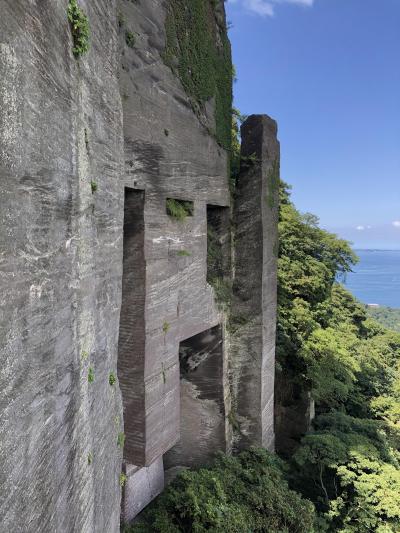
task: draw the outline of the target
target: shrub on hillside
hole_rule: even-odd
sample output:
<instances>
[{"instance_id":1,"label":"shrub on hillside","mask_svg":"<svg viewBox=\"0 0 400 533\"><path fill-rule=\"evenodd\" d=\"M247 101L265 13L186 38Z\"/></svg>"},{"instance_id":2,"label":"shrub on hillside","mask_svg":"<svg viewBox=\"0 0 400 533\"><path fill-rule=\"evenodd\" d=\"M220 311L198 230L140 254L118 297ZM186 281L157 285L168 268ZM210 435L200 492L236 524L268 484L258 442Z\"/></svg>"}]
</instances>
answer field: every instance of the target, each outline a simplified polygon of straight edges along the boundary
<instances>
[{"instance_id":1,"label":"shrub on hillside","mask_svg":"<svg viewBox=\"0 0 400 533\"><path fill-rule=\"evenodd\" d=\"M213 465L199 470L184 470L158 499L154 501L144 513L143 521L125 529L125 533L143 533L158 532L167 533L188 532L200 533L208 531L230 533L260 532L277 533L309 533L313 532L314 510L313 505L290 489L283 477L282 464L278 458L262 449L252 449L233 457L220 454Z\"/></svg>"}]
</instances>

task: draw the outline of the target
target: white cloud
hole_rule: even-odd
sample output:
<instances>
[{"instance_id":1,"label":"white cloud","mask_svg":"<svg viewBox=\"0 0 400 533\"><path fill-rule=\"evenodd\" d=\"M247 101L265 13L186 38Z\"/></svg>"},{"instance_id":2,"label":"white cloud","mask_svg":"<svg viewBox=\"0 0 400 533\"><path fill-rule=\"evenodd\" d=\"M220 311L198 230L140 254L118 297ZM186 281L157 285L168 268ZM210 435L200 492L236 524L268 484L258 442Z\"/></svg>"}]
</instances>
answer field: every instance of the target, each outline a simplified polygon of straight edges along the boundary
<instances>
[{"instance_id":1,"label":"white cloud","mask_svg":"<svg viewBox=\"0 0 400 533\"><path fill-rule=\"evenodd\" d=\"M366 229L365 226L361 225L360 225L356 227L356 230L361 231L365 230Z\"/></svg>"},{"instance_id":2,"label":"white cloud","mask_svg":"<svg viewBox=\"0 0 400 533\"><path fill-rule=\"evenodd\" d=\"M392 222L392 225L397 228L400 228L400 220L396 220Z\"/></svg>"},{"instance_id":3,"label":"white cloud","mask_svg":"<svg viewBox=\"0 0 400 533\"><path fill-rule=\"evenodd\" d=\"M244 0L243 2L246 8L251 11L257 14L264 16L273 16L274 12L274 8L273 7L269 2L265 2L264 0Z\"/></svg>"},{"instance_id":4,"label":"white cloud","mask_svg":"<svg viewBox=\"0 0 400 533\"><path fill-rule=\"evenodd\" d=\"M302 6L311 7L314 3L315 0L228 0L229 3L235 4L239 4L249 11L257 14L263 16L273 16L275 7L278 4L294 4Z\"/></svg>"}]
</instances>

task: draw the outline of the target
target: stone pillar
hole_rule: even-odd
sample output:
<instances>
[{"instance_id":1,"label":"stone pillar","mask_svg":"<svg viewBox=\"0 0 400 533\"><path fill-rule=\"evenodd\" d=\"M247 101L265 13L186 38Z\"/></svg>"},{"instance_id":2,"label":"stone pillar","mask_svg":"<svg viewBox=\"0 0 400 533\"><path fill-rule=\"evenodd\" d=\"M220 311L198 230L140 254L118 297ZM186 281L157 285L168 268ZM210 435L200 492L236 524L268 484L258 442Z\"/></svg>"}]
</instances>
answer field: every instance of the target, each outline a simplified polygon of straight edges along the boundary
<instances>
[{"instance_id":1,"label":"stone pillar","mask_svg":"<svg viewBox=\"0 0 400 533\"><path fill-rule=\"evenodd\" d=\"M232 385L234 402L230 417L237 434L236 445L238 450L253 445L274 449L274 384L277 274L279 179L280 154L276 122L265 115L251 115L241 127L242 144L240 173L238 179L234 212L235 234L235 274L234 279L231 327L232 331Z\"/></svg>"},{"instance_id":2,"label":"stone pillar","mask_svg":"<svg viewBox=\"0 0 400 533\"><path fill-rule=\"evenodd\" d=\"M129 523L157 496L164 490L164 470L162 457L160 457L148 467L140 467L128 464L125 465L126 482L122 494L122 506L121 515L122 523Z\"/></svg>"}]
</instances>

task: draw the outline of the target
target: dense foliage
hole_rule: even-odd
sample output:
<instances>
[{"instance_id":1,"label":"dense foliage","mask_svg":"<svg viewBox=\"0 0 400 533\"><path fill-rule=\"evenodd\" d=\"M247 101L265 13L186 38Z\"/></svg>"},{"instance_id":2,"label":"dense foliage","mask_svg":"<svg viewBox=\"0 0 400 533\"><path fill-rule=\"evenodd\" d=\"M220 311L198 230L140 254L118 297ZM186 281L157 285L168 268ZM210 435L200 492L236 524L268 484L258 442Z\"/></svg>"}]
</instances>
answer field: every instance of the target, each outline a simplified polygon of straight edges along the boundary
<instances>
[{"instance_id":1,"label":"dense foliage","mask_svg":"<svg viewBox=\"0 0 400 533\"><path fill-rule=\"evenodd\" d=\"M272 533L308 533L312 531L314 515L313 506L289 488L283 478L281 464L277 457L263 450L248 450L235 457L220 455L216 460L212 468L202 468L198 470L185 470L144 513L143 522L126 529L126 533L174 533L178 532L199 533L210 531L217 533L267 532Z\"/></svg>"},{"instance_id":2,"label":"dense foliage","mask_svg":"<svg viewBox=\"0 0 400 533\"><path fill-rule=\"evenodd\" d=\"M387 307L368 307L367 310L368 315L387 328L395 331L400 332L400 309L393 308Z\"/></svg>"},{"instance_id":3,"label":"dense foliage","mask_svg":"<svg viewBox=\"0 0 400 533\"><path fill-rule=\"evenodd\" d=\"M169 0L168 12L166 22L166 48L164 54L164 60L178 76L186 92L191 99L194 110L199 114L205 114L205 104L214 98L215 106L215 135L221 146L230 151L231 147L232 87L233 74L230 45L223 13L218 13L218 2L211 0Z\"/></svg>"},{"instance_id":4,"label":"dense foliage","mask_svg":"<svg viewBox=\"0 0 400 533\"><path fill-rule=\"evenodd\" d=\"M285 382L293 382L302 389L309 391L316 404L316 416L312 429L302 440L291 462L292 486L315 503L319 514L316 527L317 531L355 532L359 533L375 531L386 533L400 531L400 335L385 329L368 317L364 306L355 300L336 280L350 270L355 258L348 244L318 227L316 217L299 214L291 202L287 187L283 185L281 193L280 228L278 347L279 369Z\"/></svg>"}]
</instances>

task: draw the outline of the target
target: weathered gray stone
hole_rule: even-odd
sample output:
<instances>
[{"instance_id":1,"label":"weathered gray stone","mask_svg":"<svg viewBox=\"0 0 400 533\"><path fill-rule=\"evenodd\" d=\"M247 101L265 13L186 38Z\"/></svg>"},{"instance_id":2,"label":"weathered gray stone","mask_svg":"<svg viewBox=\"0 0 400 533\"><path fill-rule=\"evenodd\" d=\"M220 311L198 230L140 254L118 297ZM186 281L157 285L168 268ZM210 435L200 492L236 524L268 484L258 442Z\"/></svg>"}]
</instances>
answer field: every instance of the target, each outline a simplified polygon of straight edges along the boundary
<instances>
[{"instance_id":1,"label":"weathered gray stone","mask_svg":"<svg viewBox=\"0 0 400 533\"><path fill-rule=\"evenodd\" d=\"M315 405L310 393L298 384L294 383L287 375L277 372L276 375L275 400L275 413L276 447L277 452L281 455L288 458L292 457L299 445L301 438L311 429L311 425L315 415Z\"/></svg>"},{"instance_id":2,"label":"weathered gray stone","mask_svg":"<svg viewBox=\"0 0 400 533\"><path fill-rule=\"evenodd\" d=\"M118 385L109 386L109 373L116 373L122 266L123 162L122 109L119 95L116 8L114 0L80 1L89 16L92 33L90 52L79 62L72 55L72 39L64 0L0 0L0 368L0 531L15 533L119 531L121 452L117 445L118 432L123 431L121 398ZM91 180L98 184L98 191L92 195ZM93 370L94 382L88 383L89 368Z\"/></svg>"},{"instance_id":3,"label":"weathered gray stone","mask_svg":"<svg viewBox=\"0 0 400 533\"><path fill-rule=\"evenodd\" d=\"M144 190L144 222L145 300L144 304L145 334L143 365L131 370L142 383L143 394L139 397L136 381L129 382L122 372L119 376L141 404L137 411L128 395L123 394L127 435L125 459L130 463L147 467L177 443L180 433L180 388L179 343L222 322L223 314L215 304L213 290L207 283L207 205L229 206L230 198L228 186L227 155L194 114L193 109L179 81L161 59L162 45L154 46L164 34L165 1L152 0L138 4L120 1L119 6L125 22L120 34L122 57L120 80L124 117L125 159L125 186ZM176 220L167 215L166 198L194 201L194 213L183 221ZM128 48L125 43L125 31L128 27L137 36L135 49Z\"/></svg>"},{"instance_id":4,"label":"weathered gray stone","mask_svg":"<svg viewBox=\"0 0 400 533\"><path fill-rule=\"evenodd\" d=\"M278 236L277 232L279 193L279 147L276 123L266 115L251 115L242 126L241 166L237 186L234 212L235 234L235 270L232 311L232 373L231 377L234 397L232 415L238 430L236 447L241 448L256 445L274 449L274 424L273 420L275 357L277 266Z\"/></svg>"},{"instance_id":5,"label":"weathered gray stone","mask_svg":"<svg viewBox=\"0 0 400 533\"><path fill-rule=\"evenodd\" d=\"M276 266L273 250L276 239L276 192L268 181L278 150L271 121L265 117L251 117L243 129L244 157L254 149L261 162L241 172L236 210L237 238L234 314L249 319L228 341L225 331L226 314L208 281L216 277L228 283L231 277L230 191L228 185L228 156L210 133L214 126L213 100L209 101L202 116L198 119L178 79L162 61L166 1L79 0L88 15L91 29L90 52L78 61L72 54L72 38L66 14L66 0L0 0L0 357L0 532L115 533L119 530L122 468L128 477L123 494L123 518L129 520L161 490L163 483L162 455L171 471L209 461L216 450L231 450L233 416L228 376L231 380L241 427L249 426L247 442L271 446L273 431L271 421L273 374ZM194 213L181 222L167 215L166 198L193 201ZM193 365L185 369L178 351L199 334L204 347L194 351ZM207 260L210 229L221 258L211 266ZM224 23L223 2L217 3L216 25ZM136 37L134 49L126 45L125 32L128 28ZM245 352L248 343L257 355L254 367ZM117 13L123 14L123 25L118 29ZM124 459L120 447L125 433Z\"/></svg>"},{"instance_id":6,"label":"weathered gray stone","mask_svg":"<svg viewBox=\"0 0 400 533\"><path fill-rule=\"evenodd\" d=\"M229 439L228 420L226 414L228 410L226 394L229 389L227 378L227 361L224 357L223 332L221 326L217 326L186 340L180 344L180 370L181 374L180 391L180 439L177 445L165 455L164 462L167 472L178 467L197 467L211 462L215 455L216 451L227 451L229 447Z\"/></svg>"},{"instance_id":7,"label":"weathered gray stone","mask_svg":"<svg viewBox=\"0 0 400 533\"><path fill-rule=\"evenodd\" d=\"M121 516L124 523L130 522L157 496L164 490L164 469L162 456L149 467L143 468L127 464L125 473L127 478L124 487L122 495L122 511Z\"/></svg>"}]
</instances>

